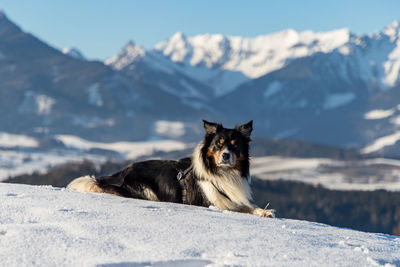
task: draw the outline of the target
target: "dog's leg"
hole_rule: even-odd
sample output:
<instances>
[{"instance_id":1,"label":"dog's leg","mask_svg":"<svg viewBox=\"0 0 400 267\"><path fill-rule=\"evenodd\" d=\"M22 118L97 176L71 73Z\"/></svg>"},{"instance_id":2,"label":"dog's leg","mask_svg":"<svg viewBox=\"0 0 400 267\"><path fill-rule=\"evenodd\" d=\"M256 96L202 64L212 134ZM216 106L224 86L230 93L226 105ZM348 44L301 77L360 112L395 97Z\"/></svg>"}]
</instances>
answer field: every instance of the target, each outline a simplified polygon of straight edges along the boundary
<instances>
[{"instance_id":1,"label":"dog's leg","mask_svg":"<svg viewBox=\"0 0 400 267\"><path fill-rule=\"evenodd\" d=\"M238 210L240 212L252 214L257 216L262 217L274 218L275 216L275 210L271 209L262 209L255 206L252 207L246 206L242 207Z\"/></svg>"}]
</instances>

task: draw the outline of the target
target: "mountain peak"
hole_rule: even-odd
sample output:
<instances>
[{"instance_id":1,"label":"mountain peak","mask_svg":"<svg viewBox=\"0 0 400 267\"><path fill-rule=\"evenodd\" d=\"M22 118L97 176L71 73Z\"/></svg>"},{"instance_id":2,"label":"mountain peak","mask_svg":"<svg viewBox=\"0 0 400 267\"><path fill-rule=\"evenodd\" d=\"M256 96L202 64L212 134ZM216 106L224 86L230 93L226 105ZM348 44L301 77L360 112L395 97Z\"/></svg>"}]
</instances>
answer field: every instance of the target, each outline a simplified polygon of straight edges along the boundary
<instances>
[{"instance_id":1,"label":"mountain peak","mask_svg":"<svg viewBox=\"0 0 400 267\"><path fill-rule=\"evenodd\" d=\"M400 33L400 25L398 21L396 20L389 25L384 28L383 33L388 36L389 36L391 41L393 41L397 39L399 37Z\"/></svg>"},{"instance_id":2,"label":"mountain peak","mask_svg":"<svg viewBox=\"0 0 400 267\"><path fill-rule=\"evenodd\" d=\"M5 21L11 23L11 22L7 16L3 8L2 10L0 7L0 22L3 21Z\"/></svg>"},{"instance_id":3,"label":"mountain peak","mask_svg":"<svg viewBox=\"0 0 400 267\"><path fill-rule=\"evenodd\" d=\"M127 43L123 48L121 52L127 54L132 58L140 57L144 56L146 52L144 48L141 46L135 43L135 42L131 40L127 42Z\"/></svg>"},{"instance_id":4,"label":"mountain peak","mask_svg":"<svg viewBox=\"0 0 400 267\"><path fill-rule=\"evenodd\" d=\"M122 49L117 55L106 60L105 63L107 65L112 65L114 68L119 70L132 63L133 62L138 60L142 58L146 55L146 52L144 48L139 45L135 44L135 42L131 40L129 40Z\"/></svg>"},{"instance_id":5,"label":"mountain peak","mask_svg":"<svg viewBox=\"0 0 400 267\"><path fill-rule=\"evenodd\" d=\"M3 35L8 35L13 32L17 32L22 30L21 29L7 17L3 9L0 9L0 35L5 34Z\"/></svg>"},{"instance_id":6,"label":"mountain peak","mask_svg":"<svg viewBox=\"0 0 400 267\"><path fill-rule=\"evenodd\" d=\"M81 52L76 48L73 47L69 48L64 48L62 51L62 53L66 55L76 59L85 60L85 58Z\"/></svg>"},{"instance_id":7,"label":"mountain peak","mask_svg":"<svg viewBox=\"0 0 400 267\"><path fill-rule=\"evenodd\" d=\"M181 32L176 32L175 34L171 36L170 41L178 41L183 40L184 42L187 38L185 34Z\"/></svg>"}]
</instances>

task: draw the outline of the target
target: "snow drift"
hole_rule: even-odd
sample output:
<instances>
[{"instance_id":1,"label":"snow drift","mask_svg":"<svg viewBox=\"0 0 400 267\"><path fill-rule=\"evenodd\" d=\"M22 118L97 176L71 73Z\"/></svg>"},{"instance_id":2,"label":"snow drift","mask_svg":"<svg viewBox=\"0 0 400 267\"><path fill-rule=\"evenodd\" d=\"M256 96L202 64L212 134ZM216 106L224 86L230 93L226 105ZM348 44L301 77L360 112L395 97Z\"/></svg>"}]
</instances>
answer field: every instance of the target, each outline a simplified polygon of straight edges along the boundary
<instances>
[{"instance_id":1,"label":"snow drift","mask_svg":"<svg viewBox=\"0 0 400 267\"><path fill-rule=\"evenodd\" d=\"M362 232L338 228L316 223L284 219L269 219L243 214L223 211L216 209L122 198L104 194L85 194L68 191L60 188L5 184L0 182L0 257L4 266L59 266L63 265L106 266L112 265L135 266L198 266L245 265L250 266L271 265L320 266L345 265L370 266L379 265L392 266L400 264L400 238L395 236Z\"/></svg>"}]
</instances>

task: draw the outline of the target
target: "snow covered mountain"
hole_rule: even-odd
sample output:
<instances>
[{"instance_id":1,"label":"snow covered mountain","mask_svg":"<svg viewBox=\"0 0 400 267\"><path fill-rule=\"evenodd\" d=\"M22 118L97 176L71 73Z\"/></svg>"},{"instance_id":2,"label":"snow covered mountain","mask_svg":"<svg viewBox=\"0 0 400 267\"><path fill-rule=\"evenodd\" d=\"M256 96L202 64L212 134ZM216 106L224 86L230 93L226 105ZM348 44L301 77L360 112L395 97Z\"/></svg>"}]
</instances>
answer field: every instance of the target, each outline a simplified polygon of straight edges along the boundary
<instances>
[{"instance_id":1,"label":"snow covered mountain","mask_svg":"<svg viewBox=\"0 0 400 267\"><path fill-rule=\"evenodd\" d=\"M117 265L126 266L270 266L398 266L400 262L400 238L395 236L363 232L340 228L312 222L284 219L267 219L245 214L222 211L212 207L206 208L176 204L129 199L103 194L86 194L73 192L60 188L19 185L0 183L0 194L2 198L0 213L0 257L4 266L25 266L29 265L50 266L68 265L103 266Z\"/></svg>"},{"instance_id":2,"label":"snow covered mountain","mask_svg":"<svg viewBox=\"0 0 400 267\"><path fill-rule=\"evenodd\" d=\"M128 42L118 54L103 63L82 59L76 51L72 50L65 54L49 46L32 35L24 32L1 12L0 22L0 111L8 116L0 116L0 130L13 133L32 134L71 134L104 141L156 139L165 136L189 140L197 140L202 136L201 119L223 122L230 126L251 119L255 121L255 135L279 138L289 138L334 145L358 147L364 151L398 155L400 125L395 111L391 116L373 119L368 115L380 110L395 110L400 102L400 86L398 77L400 68L400 25L395 22L376 33L365 35L356 35L345 29L321 33L288 30L252 38L206 34L190 37L178 33L147 51L134 42ZM160 125L179 125L179 136L164 130L160 131Z\"/></svg>"},{"instance_id":3,"label":"snow covered mountain","mask_svg":"<svg viewBox=\"0 0 400 267\"><path fill-rule=\"evenodd\" d=\"M114 140L142 140L151 137L155 123L160 120L175 120L184 121L201 115L204 111L202 107L196 108L182 102L180 98L175 95L160 88L144 82L133 80L120 71L116 71L100 62L86 60L82 60L53 48L30 34L23 31L2 12L0 16L0 112L8 116L0 116L0 131L29 134L75 134L91 139Z\"/></svg>"},{"instance_id":4,"label":"snow covered mountain","mask_svg":"<svg viewBox=\"0 0 400 267\"><path fill-rule=\"evenodd\" d=\"M81 51L80 52L77 48L71 47L73 48L64 48L62 51L62 53L71 57L82 60L86 60L85 56L83 55Z\"/></svg>"},{"instance_id":5,"label":"snow covered mountain","mask_svg":"<svg viewBox=\"0 0 400 267\"><path fill-rule=\"evenodd\" d=\"M195 108L207 107L208 100L214 97L213 88L194 78L189 76L182 72L178 66L161 55L152 51L146 51L140 46L130 40L117 55L105 61L105 64L122 73L136 81L145 82L179 98L183 103L188 104Z\"/></svg>"},{"instance_id":6,"label":"snow covered mountain","mask_svg":"<svg viewBox=\"0 0 400 267\"><path fill-rule=\"evenodd\" d=\"M374 109L381 109L389 105L381 99L390 99L389 95L398 95L400 62L400 27L398 22L394 22L379 32L367 35L356 35L345 29L319 33L309 31L299 32L291 30L250 38L206 34L188 37L181 33L176 34L147 51L129 43L120 54L105 62L117 70L124 70L125 75L135 75L139 79L162 84L169 79L168 89L187 96L185 89L207 97L200 101L201 105L214 110L212 117L232 124L242 120L255 119L260 134L280 138L293 138L336 145L366 147L386 136L397 135L400 126L395 123L390 123L383 127L382 122L367 119L366 114ZM207 87L208 91L202 91L201 86L193 86L194 82ZM190 79L191 85L181 82L183 77ZM400 103L395 97L391 109ZM384 153L389 147L374 150ZM133 51L127 54L128 46ZM145 70L147 68L158 72Z\"/></svg>"},{"instance_id":7,"label":"snow covered mountain","mask_svg":"<svg viewBox=\"0 0 400 267\"><path fill-rule=\"evenodd\" d=\"M217 95L223 95L233 90L240 84L251 79L257 78L261 76L284 67L290 60L301 57L309 56L318 52L328 53L347 42L350 38L350 34L348 30L344 29L326 33L314 33L310 31L299 33L293 30L286 30L278 33L260 36L253 38L244 38L237 36L210 35L210 34L199 35L192 37L187 37L181 33L177 33L167 40L160 43L155 46L155 50L162 54L174 62L183 65L185 73L193 77L197 77L214 87Z\"/></svg>"},{"instance_id":8,"label":"snow covered mountain","mask_svg":"<svg viewBox=\"0 0 400 267\"><path fill-rule=\"evenodd\" d=\"M175 34L170 38L157 44L153 49L147 52L140 48L140 56L143 57L146 53L151 55L159 66L160 54L169 59L169 70L172 68L177 69L189 76L213 87L217 95L223 95L232 91L240 84L280 69L286 66L295 59L311 56L320 53L326 54L337 52L343 55L352 55L351 62L341 62L341 68L337 71L347 78L352 75L348 73L346 67L358 72L357 76L361 77L366 83L375 83L383 87L390 87L396 84L400 67L399 22L394 22L380 32L368 35L354 35L347 29L343 29L320 33L311 31L297 32L291 29L276 33L249 38L234 36L225 36L218 34L205 34L189 37L179 32ZM115 57L105 62L112 63L117 69L134 61L131 56L124 56L120 53L119 58Z\"/></svg>"}]
</instances>

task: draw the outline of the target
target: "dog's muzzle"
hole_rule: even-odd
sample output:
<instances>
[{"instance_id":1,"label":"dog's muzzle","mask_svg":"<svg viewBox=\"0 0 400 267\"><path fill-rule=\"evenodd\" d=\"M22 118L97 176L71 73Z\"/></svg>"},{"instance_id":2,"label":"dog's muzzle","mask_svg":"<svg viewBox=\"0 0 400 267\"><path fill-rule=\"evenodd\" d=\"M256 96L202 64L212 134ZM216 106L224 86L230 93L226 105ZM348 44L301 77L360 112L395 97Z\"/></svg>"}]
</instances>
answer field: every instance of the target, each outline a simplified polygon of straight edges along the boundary
<instances>
[{"instance_id":1,"label":"dog's muzzle","mask_svg":"<svg viewBox=\"0 0 400 267\"><path fill-rule=\"evenodd\" d=\"M218 163L219 166L233 167L234 164L233 159L232 153L227 149L225 149L221 152L220 157Z\"/></svg>"}]
</instances>

